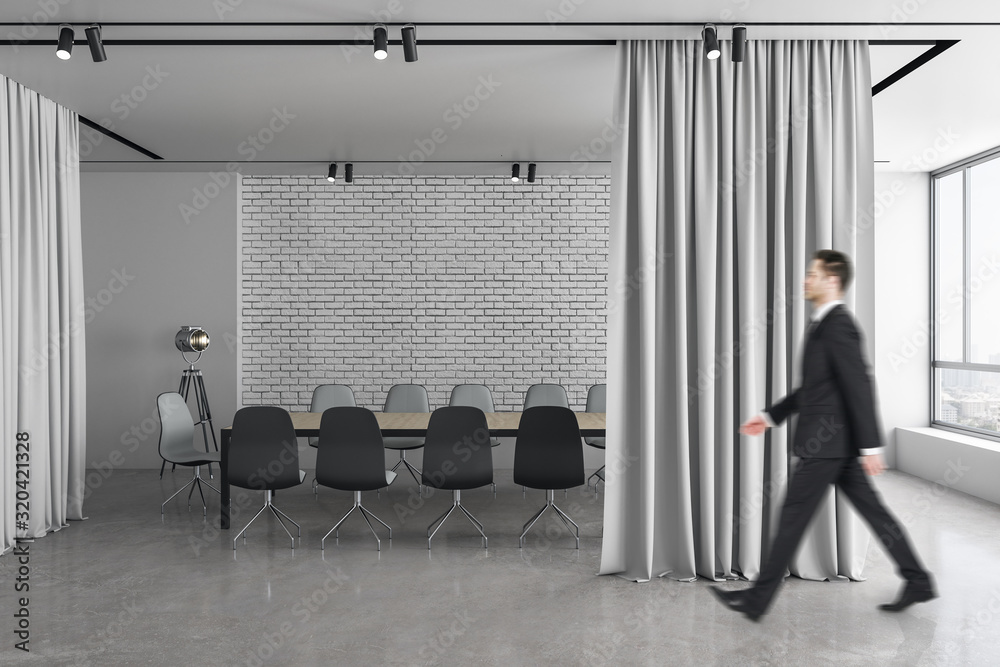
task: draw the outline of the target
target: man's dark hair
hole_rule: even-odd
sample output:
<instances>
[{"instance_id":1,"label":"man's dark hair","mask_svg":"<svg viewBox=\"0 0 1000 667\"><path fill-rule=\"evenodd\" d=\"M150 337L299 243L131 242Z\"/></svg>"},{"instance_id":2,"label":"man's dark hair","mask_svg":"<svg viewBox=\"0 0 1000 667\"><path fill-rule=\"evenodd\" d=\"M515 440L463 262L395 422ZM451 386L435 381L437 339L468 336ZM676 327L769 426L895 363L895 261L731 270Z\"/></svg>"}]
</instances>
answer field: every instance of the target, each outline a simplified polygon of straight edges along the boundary
<instances>
[{"instance_id":1,"label":"man's dark hair","mask_svg":"<svg viewBox=\"0 0 1000 667\"><path fill-rule=\"evenodd\" d=\"M817 250L814 255L814 259L819 260L826 274L835 276L839 278L842 292L846 292L852 278L853 272L851 262L847 255L839 251L829 249Z\"/></svg>"}]
</instances>

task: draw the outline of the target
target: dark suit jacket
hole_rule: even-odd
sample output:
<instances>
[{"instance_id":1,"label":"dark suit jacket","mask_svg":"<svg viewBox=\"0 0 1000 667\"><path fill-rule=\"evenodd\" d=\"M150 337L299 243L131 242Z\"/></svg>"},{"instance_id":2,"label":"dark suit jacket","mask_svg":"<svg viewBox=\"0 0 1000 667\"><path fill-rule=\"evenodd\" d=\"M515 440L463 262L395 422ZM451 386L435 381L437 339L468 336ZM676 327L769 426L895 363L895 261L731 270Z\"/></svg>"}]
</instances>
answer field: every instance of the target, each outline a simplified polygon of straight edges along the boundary
<instances>
[{"instance_id":1,"label":"dark suit jacket","mask_svg":"<svg viewBox=\"0 0 1000 667\"><path fill-rule=\"evenodd\" d=\"M842 304L838 304L814 327L803 348L802 382L800 387L766 411L776 425L795 413L800 414L793 438L793 454L805 458L843 458L860 456L860 450L881 447L881 431L875 405L874 384L869 375L862 349L862 336L851 315Z\"/></svg>"}]
</instances>

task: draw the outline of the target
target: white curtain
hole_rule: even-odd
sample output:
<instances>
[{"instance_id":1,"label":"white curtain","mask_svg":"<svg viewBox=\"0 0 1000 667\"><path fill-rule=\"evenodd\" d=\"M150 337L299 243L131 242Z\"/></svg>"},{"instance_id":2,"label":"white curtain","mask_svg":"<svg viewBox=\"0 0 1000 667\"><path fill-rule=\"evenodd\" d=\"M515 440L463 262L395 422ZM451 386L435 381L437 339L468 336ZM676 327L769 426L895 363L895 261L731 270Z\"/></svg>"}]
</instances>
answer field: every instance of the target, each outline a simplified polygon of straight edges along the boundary
<instances>
[{"instance_id":1,"label":"white curtain","mask_svg":"<svg viewBox=\"0 0 1000 667\"><path fill-rule=\"evenodd\" d=\"M66 525L68 519L82 519L85 455L85 375L84 312L79 186L78 115L0 75L0 352L2 380L0 387L0 429L3 451L0 460L0 535L3 551L11 547L15 536L39 537ZM28 518L22 526L24 505L17 506L17 491L28 491ZM18 447L18 433L25 433L29 448ZM17 466L28 461L29 468Z\"/></svg>"},{"instance_id":2,"label":"white curtain","mask_svg":"<svg viewBox=\"0 0 1000 667\"><path fill-rule=\"evenodd\" d=\"M615 111L623 133L614 153L609 257L607 482L601 572L640 581L663 575L678 579L757 577L775 531L789 468L789 427L770 430L766 439L738 436L739 423L797 386L801 343L810 308L802 299L801 283L812 251L832 247L854 256L856 220L873 202L873 147L868 43L849 41L752 41L743 63L732 64L727 41L717 61L705 59L702 41L621 41ZM790 570L803 578L861 577L869 535L846 501L830 496L818 513Z\"/></svg>"}]
</instances>

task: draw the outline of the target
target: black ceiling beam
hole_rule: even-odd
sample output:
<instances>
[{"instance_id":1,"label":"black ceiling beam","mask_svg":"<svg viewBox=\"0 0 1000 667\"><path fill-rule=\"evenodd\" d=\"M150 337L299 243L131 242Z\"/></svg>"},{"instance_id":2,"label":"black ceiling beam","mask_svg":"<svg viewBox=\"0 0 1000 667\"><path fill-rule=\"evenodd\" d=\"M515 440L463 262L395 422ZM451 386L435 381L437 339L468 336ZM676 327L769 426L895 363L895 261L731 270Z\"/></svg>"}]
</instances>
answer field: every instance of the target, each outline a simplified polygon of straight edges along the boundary
<instances>
[{"instance_id":1,"label":"black ceiling beam","mask_svg":"<svg viewBox=\"0 0 1000 667\"><path fill-rule=\"evenodd\" d=\"M372 39L130 39L101 39L104 46L183 46L187 47L210 46L363 46L372 44ZM454 39L419 39L419 46L616 46L617 40L612 39ZM0 40L0 45L35 46L57 46L57 40ZM402 40L389 40L389 45L397 46L402 45Z\"/></svg>"},{"instance_id":2,"label":"black ceiling beam","mask_svg":"<svg viewBox=\"0 0 1000 667\"><path fill-rule=\"evenodd\" d=\"M79 114L78 119L81 124L93 129L154 160L163 160L164 158L122 136L111 130Z\"/></svg>"},{"instance_id":3,"label":"black ceiling beam","mask_svg":"<svg viewBox=\"0 0 1000 667\"><path fill-rule=\"evenodd\" d=\"M911 61L876 84L872 88L872 96L876 95L925 64L956 44L960 40L937 40L934 44L934 46Z\"/></svg>"}]
</instances>

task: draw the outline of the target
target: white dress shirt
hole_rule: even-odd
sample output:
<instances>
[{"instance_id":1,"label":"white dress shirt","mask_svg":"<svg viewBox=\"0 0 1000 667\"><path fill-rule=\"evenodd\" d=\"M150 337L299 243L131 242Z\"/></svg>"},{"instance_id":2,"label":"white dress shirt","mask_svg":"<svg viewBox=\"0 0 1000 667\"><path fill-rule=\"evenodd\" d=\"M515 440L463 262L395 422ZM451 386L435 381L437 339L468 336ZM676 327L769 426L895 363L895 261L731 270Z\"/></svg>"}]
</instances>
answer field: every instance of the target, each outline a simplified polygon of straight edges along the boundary
<instances>
[{"instance_id":1,"label":"white dress shirt","mask_svg":"<svg viewBox=\"0 0 1000 667\"><path fill-rule=\"evenodd\" d=\"M817 324L836 306L845 303L841 300L833 300L814 310L811 316L811 321L814 325ZM860 454L864 456L882 453L882 447L875 448L861 449ZM766 424L770 427L775 427L776 425L764 409L760 414Z\"/></svg>"}]
</instances>

